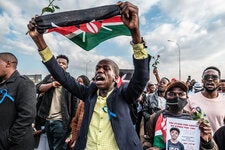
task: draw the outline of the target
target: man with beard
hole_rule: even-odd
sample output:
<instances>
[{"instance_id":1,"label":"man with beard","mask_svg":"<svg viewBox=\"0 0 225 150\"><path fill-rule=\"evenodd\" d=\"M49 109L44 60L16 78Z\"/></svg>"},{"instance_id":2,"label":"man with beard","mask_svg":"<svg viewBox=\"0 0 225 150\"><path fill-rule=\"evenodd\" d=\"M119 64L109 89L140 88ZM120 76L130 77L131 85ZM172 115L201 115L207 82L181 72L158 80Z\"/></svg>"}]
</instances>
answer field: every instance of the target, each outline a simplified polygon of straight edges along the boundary
<instances>
[{"instance_id":1,"label":"man with beard","mask_svg":"<svg viewBox=\"0 0 225 150\"><path fill-rule=\"evenodd\" d=\"M150 116L150 120L147 122L147 126L148 140L143 146L144 150L165 150L166 146L166 123L167 117L181 119L192 120L192 115L188 112L183 109L184 107L187 103L187 95L188 89L185 83L180 81L172 81L168 86L165 93L165 96L168 107L166 109L153 114ZM210 149L211 150L216 150L217 146L212 137L212 130L210 124L204 121L201 121L199 125L201 141L200 139L200 150Z\"/></svg>"},{"instance_id":2,"label":"man with beard","mask_svg":"<svg viewBox=\"0 0 225 150\"><path fill-rule=\"evenodd\" d=\"M118 2L117 4L120 8L121 18L123 22L129 29L132 37L134 70L133 76L129 83L123 84L119 87L116 85L119 78L119 69L117 64L113 60L107 59L100 60L96 66L95 73L94 82L92 82L90 86L81 85L58 65L52 53L45 42L43 35L37 32L34 18L28 23L29 34L37 46L44 63L54 78L78 98L84 101L84 115L80 131L74 149L79 150L104 149L117 150L115 149L126 150L141 150L142 148L141 144L133 125L130 115L129 105L136 101L143 91L146 84L149 79L149 67L150 57L146 51L143 39L141 37L139 26L138 7L128 2Z\"/></svg>"},{"instance_id":3,"label":"man with beard","mask_svg":"<svg viewBox=\"0 0 225 150\"><path fill-rule=\"evenodd\" d=\"M188 103L184 109L190 111L195 108L200 107L203 112L205 113L206 117L207 121L208 120L212 127L213 133L215 133L220 127L224 125L225 117L225 108L224 110L225 102L225 98L222 94L218 92L218 87L220 86L220 82L221 74L219 69L213 66L211 66L206 68L203 72L202 77L202 81L204 90L200 92L193 94L189 95Z\"/></svg>"}]
</instances>

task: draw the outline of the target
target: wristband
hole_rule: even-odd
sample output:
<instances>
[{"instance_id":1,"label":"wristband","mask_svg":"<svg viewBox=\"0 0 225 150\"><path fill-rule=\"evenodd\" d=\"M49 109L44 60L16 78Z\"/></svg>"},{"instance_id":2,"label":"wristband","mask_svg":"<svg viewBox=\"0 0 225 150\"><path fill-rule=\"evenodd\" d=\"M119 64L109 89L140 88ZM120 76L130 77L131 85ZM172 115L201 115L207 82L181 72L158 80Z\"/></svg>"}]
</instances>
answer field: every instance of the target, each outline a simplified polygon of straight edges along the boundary
<instances>
[{"instance_id":1,"label":"wristband","mask_svg":"<svg viewBox=\"0 0 225 150\"><path fill-rule=\"evenodd\" d=\"M141 43L139 44L143 44L144 48L147 48L146 43L143 38L142 36L141 39ZM133 42L134 41L130 41L130 43L132 46L135 45ZM137 42L137 44L138 44L138 43Z\"/></svg>"}]
</instances>

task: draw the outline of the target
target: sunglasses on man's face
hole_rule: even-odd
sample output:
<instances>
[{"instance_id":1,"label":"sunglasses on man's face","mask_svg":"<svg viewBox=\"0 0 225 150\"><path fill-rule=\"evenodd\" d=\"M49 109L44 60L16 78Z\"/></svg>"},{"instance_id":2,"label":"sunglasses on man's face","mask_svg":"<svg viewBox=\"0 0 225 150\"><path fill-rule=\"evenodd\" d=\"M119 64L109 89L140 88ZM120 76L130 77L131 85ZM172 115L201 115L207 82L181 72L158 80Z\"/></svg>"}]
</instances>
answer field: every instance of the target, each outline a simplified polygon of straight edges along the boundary
<instances>
[{"instance_id":1,"label":"sunglasses on man's face","mask_svg":"<svg viewBox=\"0 0 225 150\"><path fill-rule=\"evenodd\" d=\"M207 74L203 76L204 81L205 80L209 80L210 78L214 80L215 80L219 79L219 76L217 75L211 75Z\"/></svg>"}]
</instances>

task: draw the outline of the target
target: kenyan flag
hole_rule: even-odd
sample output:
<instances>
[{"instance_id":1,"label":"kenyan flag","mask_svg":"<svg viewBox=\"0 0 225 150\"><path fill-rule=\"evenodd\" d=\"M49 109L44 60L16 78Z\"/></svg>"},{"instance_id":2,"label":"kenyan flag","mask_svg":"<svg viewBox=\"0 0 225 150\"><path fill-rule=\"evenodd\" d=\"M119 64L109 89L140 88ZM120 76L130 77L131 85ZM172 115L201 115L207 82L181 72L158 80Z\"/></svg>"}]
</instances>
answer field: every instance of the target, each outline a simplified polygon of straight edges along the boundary
<instances>
[{"instance_id":1,"label":"kenyan flag","mask_svg":"<svg viewBox=\"0 0 225 150\"><path fill-rule=\"evenodd\" d=\"M166 118L163 118L163 116L161 113L156 122L155 128L154 141L153 146L156 147L163 149L167 148L166 147L166 143L165 145L166 141Z\"/></svg>"},{"instance_id":2,"label":"kenyan flag","mask_svg":"<svg viewBox=\"0 0 225 150\"><path fill-rule=\"evenodd\" d=\"M47 32L51 32L54 31L59 33L65 36L85 50L90 50L92 49L102 42L108 39L118 36L122 35L126 35L129 36L130 34L129 30L123 23L120 16L116 16L111 18L103 20L98 21L94 21L76 26L62 27L58 27L47 30Z\"/></svg>"},{"instance_id":3,"label":"kenyan flag","mask_svg":"<svg viewBox=\"0 0 225 150\"><path fill-rule=\"evenodd\" d=\"M43 32L47 33L55 31L65 36L85 50L91 50L102 42L106 40L117 36L124 35L129 36L130 34L129 29L125 26L121 20L121 16L119 15L120 11L119 6L115 5L106 5L108 6L103 6L89 9L72 11L41 16L36 20L38 26L37 28L38 32L43 33Z\"/></svg>"}]
</instances>

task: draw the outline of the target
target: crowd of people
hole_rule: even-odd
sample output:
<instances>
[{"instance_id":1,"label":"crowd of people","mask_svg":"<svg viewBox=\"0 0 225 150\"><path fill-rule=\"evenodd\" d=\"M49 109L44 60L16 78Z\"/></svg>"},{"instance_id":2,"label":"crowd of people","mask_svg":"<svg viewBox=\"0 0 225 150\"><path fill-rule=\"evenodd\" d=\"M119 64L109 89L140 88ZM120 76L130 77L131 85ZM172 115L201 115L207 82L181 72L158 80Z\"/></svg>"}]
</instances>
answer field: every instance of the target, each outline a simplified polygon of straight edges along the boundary
<instances>
[{"instance_id":1,"label":"crowd of people","mask_svg":"<svg viewBox=\"0 0 225 150\"><path fill-rule=\"evenodd\" d=\"M225 99L224 95L225 91L225 82L221 78L221 73L219 69L213 66L207 67L202 74L202 84L189 77L186 82L181 81L164 77L160 78L159 73L156 67L153 70L157 83L153 83L149 77L150 65L151 56L147 53L145 44L140 32L139 26L138 7L129 2L118 2L117 4L121 9L121 19L130 31L132 39L134 72L131 80L127 83L117 84L120 77L118 65L111 59L102 59L96 64L94 80L89 80L87 76L81 75L76 78L70 75L67 71L69 63L69 58L65 55L59 55L55 57L46 43L43 34L37 33L35 19L38 15L31 19L28 25L29 33L37 47L43 63L50 73L41 82L35 85L29 78L20 74L17 70L18 60L14 54L6 52L0 53L0 117L2 121L0 125L0 150L68 150L72 149L77 150L101 150L105 149L114 150L160 150L164 149L171 150L183 150L186 145L177 139L180 135L180 130L175 127L168 129L172 139L167 139L168 136L166 130L167 118L174 118L186 120L196 120L193 116L197 111L199 119L197 120L199 131L199 149L204 150L224 150L225 128L224 124L225 120Z\"/></svg>"}]
</instances>

